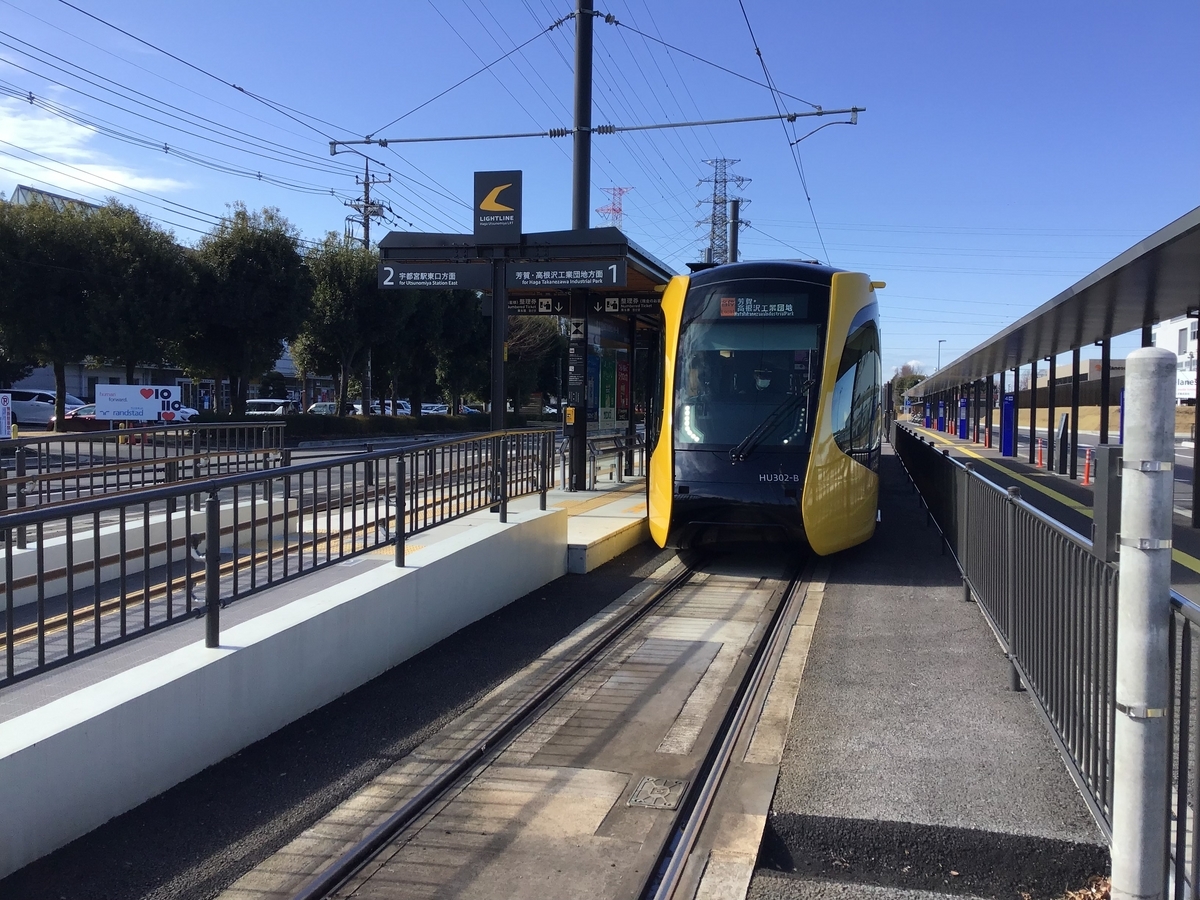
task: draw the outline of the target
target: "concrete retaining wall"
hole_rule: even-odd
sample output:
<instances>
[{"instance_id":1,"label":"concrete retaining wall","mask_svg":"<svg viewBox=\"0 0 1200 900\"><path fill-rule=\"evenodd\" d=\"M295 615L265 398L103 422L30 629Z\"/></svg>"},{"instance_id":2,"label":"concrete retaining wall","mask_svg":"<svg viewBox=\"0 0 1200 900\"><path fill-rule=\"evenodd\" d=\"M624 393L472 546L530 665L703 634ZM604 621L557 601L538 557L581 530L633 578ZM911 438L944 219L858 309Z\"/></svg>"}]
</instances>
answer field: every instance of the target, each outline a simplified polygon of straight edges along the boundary
<instances>
[{"instance_id":1,"label":"concrete retaining wall","mask_svg":"<svg viewBox=\"0 0 1200 900\"><path fill-rule=\"evenodd\" d=\"M0 725L0 878L9 874L378 675L460 629L566 572L567 514L561 510L510 514L510 523L485 522L409 555L409 568L398 569L386 564L222 632L222 647L208 650L201 641L91 686Z\"/></svg>"}]
</instances>

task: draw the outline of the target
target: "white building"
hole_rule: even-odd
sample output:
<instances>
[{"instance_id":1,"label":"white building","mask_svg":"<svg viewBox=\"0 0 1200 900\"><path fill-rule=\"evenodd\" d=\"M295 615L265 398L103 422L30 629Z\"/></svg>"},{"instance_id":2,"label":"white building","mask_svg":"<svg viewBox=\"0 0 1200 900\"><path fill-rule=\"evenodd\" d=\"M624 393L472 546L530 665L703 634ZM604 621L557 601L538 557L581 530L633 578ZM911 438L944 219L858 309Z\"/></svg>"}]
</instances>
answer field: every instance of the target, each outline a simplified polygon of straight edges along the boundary
<instances>
[{"instance_id":1,"label":"white building","mask_svg":"<svg viewBox=\"0 0 1200 900\"><path fill-rule=\"evenodd\" d=\"M1179 316L1152 326L1153 346L1170 350L1177 355L1176 390L1177 402L1194 403L1196 398L1197 321L1184 316Z\"/></svg>"}]
</instances>

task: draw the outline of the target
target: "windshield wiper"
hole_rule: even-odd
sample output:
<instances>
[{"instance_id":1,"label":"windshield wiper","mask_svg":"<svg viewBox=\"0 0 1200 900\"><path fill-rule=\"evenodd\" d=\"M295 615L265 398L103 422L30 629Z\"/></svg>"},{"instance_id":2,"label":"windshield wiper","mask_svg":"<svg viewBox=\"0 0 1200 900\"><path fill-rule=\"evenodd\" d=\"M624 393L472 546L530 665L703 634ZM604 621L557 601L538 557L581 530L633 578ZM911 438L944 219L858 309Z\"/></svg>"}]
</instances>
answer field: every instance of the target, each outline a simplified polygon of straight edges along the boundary
<instances>
[{"instance_id":1,"label":"windshield wiper","mask_svg":"<svg viewBox=\"0 0 1200 900\"><path fill-rule=\"evenodd\" d=\"M737 462L747 460L754 450L761 442L778 424L781 419L792 411L802 401L807 401L812 387L816 382L810 378L802 386L799 392L788 395L764 420L742 439L738 445L729 451L730 461Z\"/></svg>"}]
</instances>

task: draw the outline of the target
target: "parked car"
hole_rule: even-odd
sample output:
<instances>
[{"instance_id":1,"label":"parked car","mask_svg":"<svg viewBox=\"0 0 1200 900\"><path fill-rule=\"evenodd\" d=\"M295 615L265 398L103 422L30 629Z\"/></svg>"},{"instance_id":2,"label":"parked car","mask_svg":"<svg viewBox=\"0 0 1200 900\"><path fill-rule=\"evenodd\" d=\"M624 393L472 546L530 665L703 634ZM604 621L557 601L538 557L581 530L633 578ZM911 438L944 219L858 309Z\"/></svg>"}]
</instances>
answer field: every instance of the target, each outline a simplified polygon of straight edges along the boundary
<instances>
[{"instance_id":1,"label":"parked car","mask_svg":"<svg viewBox=\"0 0 1200 900\"><path fill-rule=\"evenodd\" d=\"M320 415L335 415L337 410L337 403L334 401L322 401L311 404L306 413Z\"/></svg>"},{"instance_id":2,"label":"parked car","mask_svg":"<svg viewBox=\"0 0 1200 900\"><path fill-rule=\"evenodd\" d=\"M151 424L147 422L134 422L126 423L103 419L97 419L95 415L96 407L94 403L77 407L66 412L64 416L64 430L74 432L104 431L119 428L126 424L130 427L138 427ZM187 422L199 413L195 408L183 407L176 412L175 422ZM55 428L56 419L52 416L48 426L51 430Z\"/></svg>"},{"instance_id":3,"label":"parked car","mask_svg":"<svg viewBox=\"0 0 1200 900\"><path fill-rule=\"evenodd\" d=\"M49 427L54 415L55 391L29 390L11 390L12 423L21 425ZM65 407L68 411L84 405L84 401L68 393L65 397Z\"/></svg>"},{"instance_id":4,"label":"parked car","mask_svg":"<svg viewBox=\"0 0 1200 900\"><path fill-rule=\"evenodd\" d=\"M299 404L293 400L260 398L247 400L246 409L246 416L280 416L300 413Z\"/></svg>"},{"instance_id":5,"label":"parked car","mask_svg":"<svg viewBox=\"0 0 1200 900\"><path fill-rule=\"evenodd\" d=\"M431 414L436 415L444 415L449 413L449 408L447 404L427 403L421 405L422 414L427 415Z\"/></svg>"}]
</instances>

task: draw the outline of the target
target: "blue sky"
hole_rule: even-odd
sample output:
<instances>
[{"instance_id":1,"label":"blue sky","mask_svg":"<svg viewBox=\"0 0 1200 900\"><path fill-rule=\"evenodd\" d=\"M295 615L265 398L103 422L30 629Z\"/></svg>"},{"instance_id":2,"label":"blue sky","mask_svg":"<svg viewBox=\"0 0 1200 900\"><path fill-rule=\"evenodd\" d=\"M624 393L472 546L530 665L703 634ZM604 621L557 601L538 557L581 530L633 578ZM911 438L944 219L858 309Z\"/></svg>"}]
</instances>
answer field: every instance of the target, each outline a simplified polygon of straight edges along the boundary
<instances>
[{"instance_id":1,"label":"blue sky","mask_svg":"<svg viewBox=\"0 0 1200 900\"><path fill-rule=\"evenodd\" d=\"M1193 2L794 2L743 0L763 58L779 90L827 108L866 106L855 127L828 127L797 145L812 210L787 142L826 120L800 119L788 135L778 121L593 138L592 208L608 203L604 187L626 186L624 229L634 241L679 271L707 245L707 158L739 159L731 171L746 178L742 258L814 257L882 279L886 370L912 359L932 371L941 338L943 365L1147 235L1200 204L1200 54L1200 6ZM571 0L406 0L370 2L79 0L75 5L180 58L173 60L57 0L0 0L0 192L24 183L91 198L115 195L168 222L182 242L193 242L234 201L279 207L309 240L343 229L364 159L352 153L329 156L329 138L416 137L547 130L571 125L573 25L542 31L572 10ZM770 114L776 107L769 90L654 44L642 31L760 82L764 78L738 0L596 0L620 25L596 21L595 123L634 124ZM375 171L393 181L377 191L394 215L374 229L467 231L473 170L523 169L528 231L570 226L570 141L537 139L371 148ZM409 115L404 115L530 38L523 50ZM812 107L785 96L783 108L800 113Z\"/></svg>"}]
</instances>

